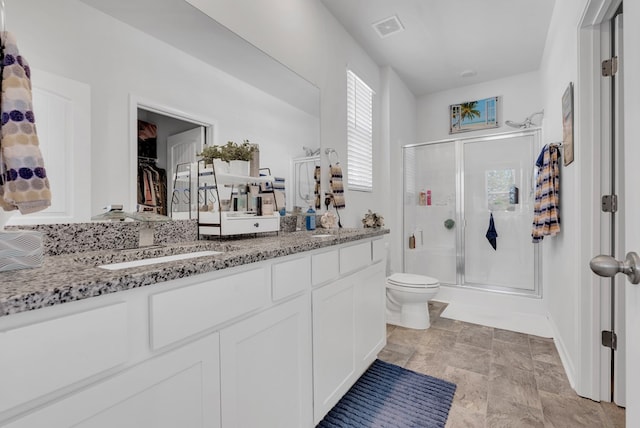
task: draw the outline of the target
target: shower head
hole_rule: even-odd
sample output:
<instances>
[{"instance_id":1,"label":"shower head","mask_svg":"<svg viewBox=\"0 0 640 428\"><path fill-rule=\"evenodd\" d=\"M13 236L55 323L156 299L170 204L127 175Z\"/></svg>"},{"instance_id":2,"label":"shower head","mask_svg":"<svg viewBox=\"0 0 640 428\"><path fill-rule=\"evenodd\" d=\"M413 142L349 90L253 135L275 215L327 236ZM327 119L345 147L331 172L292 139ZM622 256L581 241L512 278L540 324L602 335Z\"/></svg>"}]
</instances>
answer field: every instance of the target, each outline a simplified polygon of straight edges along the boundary
<instances>
[{"instance_id":1,"label":"shower head","mask_svg":"<svg viewBox=\"0 0 640 428\"><path fill-rule=\"evenodd\" d=\"M523 129L529 128L532 126L537 126L532 120L534 116L538 115L542 115L544 114L544 110L543 110L539 112L536 112L527 117L523 122L517 122L509 120L505 121L506 125L514 128Z\"/></svg>"},{"instance_id":2,"label":"shower head","mask_svg":"<svg viewBox=\"0 0 640 428\"><path fill-rule=\"evenodd\" d=\"M505 123L508 126L515 128L528 128L530 125L526 122L515 122L510 120L506 120Z\"/></svg>"}]
</instances>

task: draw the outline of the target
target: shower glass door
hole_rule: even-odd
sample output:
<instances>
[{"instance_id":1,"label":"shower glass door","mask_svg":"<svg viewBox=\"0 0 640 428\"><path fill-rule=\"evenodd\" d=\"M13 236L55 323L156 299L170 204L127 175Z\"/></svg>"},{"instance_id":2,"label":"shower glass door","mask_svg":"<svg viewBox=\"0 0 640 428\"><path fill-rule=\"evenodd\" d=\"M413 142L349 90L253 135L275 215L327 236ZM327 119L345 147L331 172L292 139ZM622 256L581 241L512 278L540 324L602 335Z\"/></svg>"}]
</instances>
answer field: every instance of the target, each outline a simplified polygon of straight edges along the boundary
<instances>
[{"instance_id":1,"label":"shower glass door","mask_svg":"<svg viewBox=\"0 0 640 428\"><path fill-rule=\"evenodd\" d=\"M535 136L530 134L518 135L507 135L463 141L463 182L462 195L464 258L462 273L462 284L475 287L535 294L537 290L536 283L536 247L531 238L531 227L533 219L534 184L533 179ZM497 234L495 250L487 237L492 216L493 228Z\"/></svg>"},{"instance_id":2,"label":"shower glass door","mask_svg":"<svg viewBox=\"0 0 640 428\"><path fill-rule=\"evenodd\" d=\"M508 133L407 146L403 147L404 175L404 272L436 277L442 284L540 297L538 248L531 240L531 227L533 218L534 170L536 151L540 144L540 130L533 129ZM497 236L495 250L486 237L492 215Z\"/></svg>"},{"instance_id":3,"label":"shower glass door","mask_svg":"<svg viewBox=\"0 0 640 428\"><path fill-rule=\"evenodd\" d=\"M457 284L456 249L456 149L455 142L446 142L404 148L405 191L404 204L404 256L405 272L430 276L436 278L443 284Z\"/></svg>"}]
</instances>

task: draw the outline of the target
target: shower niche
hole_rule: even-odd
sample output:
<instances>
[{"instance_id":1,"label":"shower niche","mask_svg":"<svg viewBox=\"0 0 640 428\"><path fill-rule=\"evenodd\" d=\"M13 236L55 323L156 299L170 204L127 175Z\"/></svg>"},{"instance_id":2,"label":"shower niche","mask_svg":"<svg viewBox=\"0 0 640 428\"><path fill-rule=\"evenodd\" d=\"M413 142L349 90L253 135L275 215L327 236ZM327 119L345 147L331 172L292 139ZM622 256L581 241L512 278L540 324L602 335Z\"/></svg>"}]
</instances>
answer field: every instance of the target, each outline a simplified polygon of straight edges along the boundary
<instances>
[{"instance_id":1,"label":"shower niche","mask_svg":"<svg viewBox=\"0 0 640 428\"><path fill-rule=\"evenodd\" d=\"M441 284L539 297L541 293L539 282L539 244L533 244L531 238L535 182L534 165L540 142L540 132L537 128L514 132L417 144L403 147L404 179L403 227L404 239L404 271L438 278ZM497 234L495 250L487 237L491 222Z\"/></svg>"}]
</instances>

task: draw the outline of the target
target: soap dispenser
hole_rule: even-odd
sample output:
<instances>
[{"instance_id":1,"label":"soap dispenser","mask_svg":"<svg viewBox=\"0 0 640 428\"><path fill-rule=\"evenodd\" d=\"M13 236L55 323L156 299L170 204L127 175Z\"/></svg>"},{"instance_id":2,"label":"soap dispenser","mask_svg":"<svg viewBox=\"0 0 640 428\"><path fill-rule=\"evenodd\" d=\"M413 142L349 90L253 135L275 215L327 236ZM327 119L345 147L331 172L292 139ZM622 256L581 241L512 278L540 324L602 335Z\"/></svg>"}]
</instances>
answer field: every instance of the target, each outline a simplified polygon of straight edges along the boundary
<instances>
[{"instance_id":1,"label":"soap dispenser","mask_svg":"<svg viewBox=\"0 0 640 428\"><path fill-rule=\"evenodd\" d=\"M309 230L315 230L316 228L316 221L315 210L310 206L306 213L306 229Z\"/></svg>"}]
</instances>

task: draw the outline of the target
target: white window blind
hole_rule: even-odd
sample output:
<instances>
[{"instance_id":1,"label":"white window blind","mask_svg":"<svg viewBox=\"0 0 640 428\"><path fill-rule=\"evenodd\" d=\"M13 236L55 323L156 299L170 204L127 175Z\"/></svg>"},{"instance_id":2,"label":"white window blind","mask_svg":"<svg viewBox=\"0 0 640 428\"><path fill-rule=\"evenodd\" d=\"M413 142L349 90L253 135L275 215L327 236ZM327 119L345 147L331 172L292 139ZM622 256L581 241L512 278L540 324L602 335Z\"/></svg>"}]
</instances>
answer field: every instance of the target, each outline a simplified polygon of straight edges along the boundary
<instances>
[{"instance_id":1,"label":"white window blind","mask_svg":"<svg viewBox=\"0 0 640 428\"><path fill-rule=\"evenodd\" d=\"M373 91L359 78L351 71L347 69L347 119L348 123L347 130L348 145L347 152L347 185L350 190L366 191L371 192L373 188L373 173L372 158L373 146L372 137L373 131L372 109Z\"/></svg>"}]
</instances>

